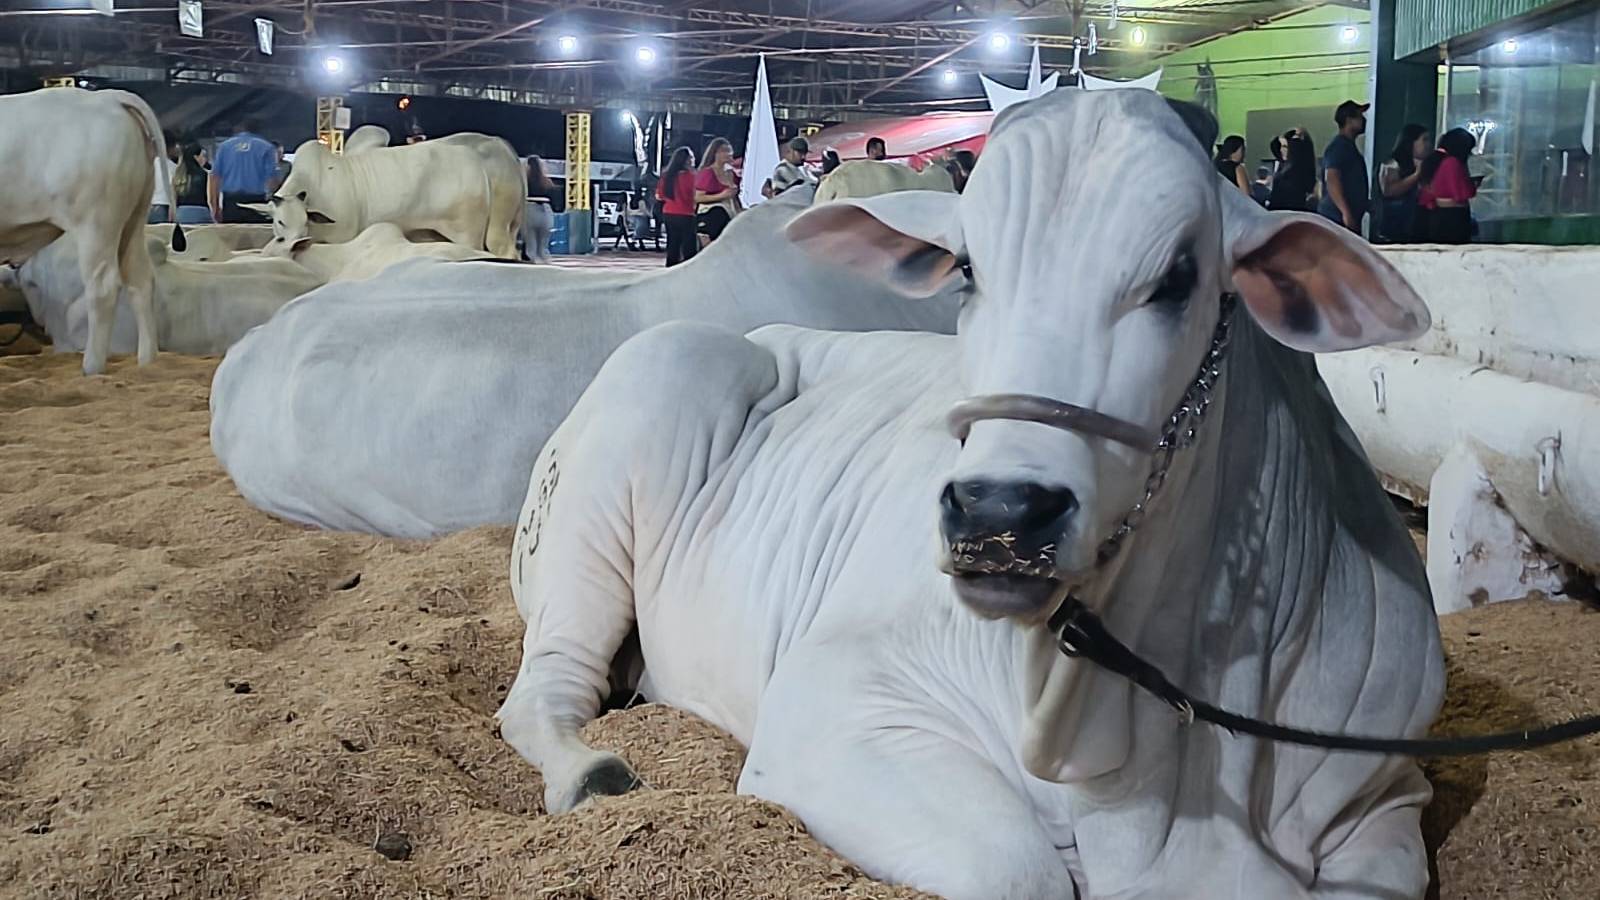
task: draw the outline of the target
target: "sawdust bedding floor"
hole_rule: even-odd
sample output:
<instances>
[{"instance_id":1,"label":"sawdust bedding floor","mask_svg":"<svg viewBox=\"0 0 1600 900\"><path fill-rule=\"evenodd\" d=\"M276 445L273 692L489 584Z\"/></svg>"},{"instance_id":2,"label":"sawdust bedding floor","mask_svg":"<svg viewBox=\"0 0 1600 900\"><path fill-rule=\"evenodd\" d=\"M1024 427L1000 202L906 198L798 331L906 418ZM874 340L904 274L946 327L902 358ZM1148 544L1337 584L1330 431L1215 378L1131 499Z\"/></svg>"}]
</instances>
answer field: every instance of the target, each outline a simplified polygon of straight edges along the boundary
<instances>
[{"instance_id":1,"label":"sawdust bedding floor","mask_svg":"<svg viewBox=\"0 0 1600 900\"><path fill-rule=\"evenodd\" d=\"M732 793L743 752L731 738L685 713L648 705L610 714L588 727L590 740L631 760L651 788L555 818L543 815L539 775L493 735L492 716L519 663L521 629L505 578L510 529L483 528L424 544L318 532L277 521L247 506L209 453L207 391L216 360L164 356L147 369L116 359L107 378L83 379L76 354L0 358L0 900L52 898L696 898L911 898L922 894L877 883L820 845L783 809ZM1584 898L1600 896L1600 744L1591 741L1529 753L1428 765L1439 792L1425 819L1445 898ZM1444 620L1452 687L1443 731L1490 729L1536 717L1561 719L1600 706L1600 617L1575 604L1517 603L1479 609Z\"/></svg>"}]
</instances>

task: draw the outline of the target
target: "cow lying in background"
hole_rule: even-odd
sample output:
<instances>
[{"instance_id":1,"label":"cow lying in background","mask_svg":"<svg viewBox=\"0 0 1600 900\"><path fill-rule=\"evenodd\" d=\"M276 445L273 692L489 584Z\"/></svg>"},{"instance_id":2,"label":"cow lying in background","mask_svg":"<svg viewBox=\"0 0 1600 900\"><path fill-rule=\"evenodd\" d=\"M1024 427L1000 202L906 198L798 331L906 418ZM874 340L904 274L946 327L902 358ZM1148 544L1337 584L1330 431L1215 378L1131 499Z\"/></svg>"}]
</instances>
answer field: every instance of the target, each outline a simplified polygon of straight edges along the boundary
<instances>
[{"instance_id":1,"label":"cow lying in background","mask_svg":"<svg viewBox=\"0 0 1600 900\"><path fill-rule=\"evenodd\" d=\"M265 258L251 252L225 261L189 261L170 254L160 239L146 238L146 251L153 263L155 319L161 348L170 352L201 355L220 354L252 328L263 323L289 301L325 283L323 278L292 260ZM14 276L28 301L31 316L47 330L58 353L82 350L88 338L88 321L81 291L75 240L66 235L26 262ZM135 345L134 325L125 308L119 308L109 332L111 352L124 353Z\"/></svg>"},{"instance_id":2,"label":"cow lying in background","mask_svg":"<svg viewBox=\"0 0 1600 900\"><path fill-rule=\"evenodd\" d=\"M906 165L874 160L852 160L842 164L824 177L816 191L815 202L821 203L850 198L863 198L893 192L914 190L935 191L955 193L957 187L949 171L943 165L929 164L920 173Z\"/></svg>"},{"instance_id":3,"label":"cow lying in background","mask_svg":"<svg viewBox=\"0 0 1600 900\"><path fill-rule=\"evenodd\" d=\"M22 263L64 234L75 239L82 251L75 256L87 334L82 345L84 374L103 373L111 346L111 329L120 290L125 290L137 324L137 352L140 365L153 361L159 344L152 295L152 272L142 228L148 216L157 167L164 182L170 178L166 166L154 167L153 161L166 153L161 125L147 103L129 92L110 90L91 92L74 88L49 88L0 98L0 160L5 160L6 185L0 197L0 265ZM57 134L71 134L71 141L50 140ZM170 183L163 184L168 196L172 196ZM181 228L174 239L182 246Z\"/></svg>"},{"instance_id":4,"label":"cow lying in background","mask_svg":"<svg viewBox=\"0 0 1600 900\"><path fill-rule=\"evenodd\" d=\"M536 453L608 355L627 338L652 325L676 319L718 323L741 331L777 321L845 329L953 330L958 300L952 292L922 304L906 304L887 289L806 257L783 238L783 226L811 201L811 187L796 188L736 218L722 237L688 264L657 272L600 273L486 262L408 261L369 281L331 285L298 300L231 349L213 379L211 433L214 452L248 501L275 515L321 527L418 538L514 519Z\"/></svg>"},{"instance_id":5,"label":"cow lying in background","mask_svg":"<svg viewBox=\"0 0 1600 900\"><path fill-rule=\"evenodd\" d=\"M174 231L170 225L146 225L145 238L157 240L168 248L167 258L195 262L226 260L241 251L257 250L267 245L274 237L271 224L258 224L230 223L186 226L184 233L186 245L182 252L173 251L169 244Z\"/></svg>"},{"instance_id":6,"label":"cow lying in background","mask_svg":"<svg viewBox=\"0 0 1600 900\"><path fill-rule=\"evenodd\" d=\"M420 257L457 261L490 259L489 253L446 241L410 242L396 225L380 223L368 228L352 241L338 244L319 244L303 238L287 251L288 257L326 282L367 279L404 260ZM278 255L283 242L276 238L261 251L264 256Z\"/></svg>"},{"instance_id":7,"label":"cow lying in background","mask_svg":"<svg viewBox=\"0 0 1600 900\"><path fill-rule=\"evenodd\" d=\"M291 300L331 281L367 279L400 261L418 256L453 260L486 258L488 254L448 242L415 243L407 241L396 226L381 223L368 229L350 243L325 245L302 241L298 249L286 256L270 256L254 250L226 251L217 248L231 239L247 242L259 233L211 234L211 228L270 228L266 226L197 226L190 234L196 235L186 254L172 254L159 238L147 237L148 251L155 267L155 301L161 346L173 352L204 355L221 353ZM74 301L81 290L72 240L64 237L19 269L14 279L27 298L32 316L50 333L58 350L76 350L83 345L85 326L82 304ZM116 353L133 344L132 321L120 315L113 330L112 347ZM196 252L213 252L212 259L195 259Z\"/></svg>"},{"instance_id":8,"label":"cow lying in background","mask_svg":"<svg viewBox=\"0 0 1600 900\"><path fill-rule=\"evenodd\" d=\"M542 771L552 812L639 783L622 759L587 747L579 729L597 713L611 673L641 672L644 695L702 716L749 746L738 790L788 806L818 838L873 875L957 900L1422 898L1429 875L1418 819L1431 789L1411 759L1277 746L1192 724L1120 677L1060 651L1046 620L1069 602L1099 612L1109 630L1195 695L1246 715L1327 731L1418 737L1439 710L1444 682L1439 637L1418 552L1303 351L1334 351L1414 337L1429 315L1407 283L1361 239L1316 216L1264 212L1218 178L1208 160L1216 123L1195 106L1174 111L1153 91L1057 91L1001 113L964 195L906 192L812 208L788 228L802 248L916 297L960 281L965 302L957 335L849 335L775 326L750 333L680 322L642 333L612 356L538 457L515 534L510 578L527 629L522 666L498 716L504 738ZM1156 441L1175 414L1175 451L1164 457ZM642 656L617 657L631 633Z\"/></svg>"},{"instance_id":9,"label":"cow lying in background","mask_svg":"<svg viewBox=\"0 0 1600 900\"><path fill-rule=\"evenodd\" d=\"M506 259L516 259L516 242L523 216L526 176L521 161L505 140L477 134L463 134L401 147L379 147L366 140L356 153L338 156L316 141L307 141L297 148L292 171L266 207L252 206L271 215L275 235L291 245L307 237L319 243L347 243L375 223L393 223L406 232L432 229L450 241Z\"/></svg>"}]
</instances>

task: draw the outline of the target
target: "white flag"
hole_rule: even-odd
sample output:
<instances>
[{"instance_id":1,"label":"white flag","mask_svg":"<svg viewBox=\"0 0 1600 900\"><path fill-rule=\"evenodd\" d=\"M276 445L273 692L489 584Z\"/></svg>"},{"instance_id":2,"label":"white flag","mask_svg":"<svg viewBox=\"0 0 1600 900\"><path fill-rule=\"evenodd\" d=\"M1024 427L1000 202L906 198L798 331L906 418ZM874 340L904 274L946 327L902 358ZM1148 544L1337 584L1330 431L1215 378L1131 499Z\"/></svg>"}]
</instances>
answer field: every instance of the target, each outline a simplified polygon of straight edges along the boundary
<instances>
[{"instance_id":1,"label":"white flag","mask_svg":"<svg viewBox=\"0 0 1600 900\"><path fill-rule=\"evenodd\" d=\"M268 55L273 54L273 44L275 25L273 21L262 18L255 18L255 23L259 49L261 53Z\"/></svg>"},{"instance_id":2,"label":"white flag","mask_svg":"<svg viewBox=\"0 0 1600 900\"><path fill-rule=\"evenodd\" d=\"M745 147L743 175L739 197L745 208L751 208L764 201L761 191L763 183L777 167L780 157L764 59L764 54L760 59L752 107L752 115Z\"/></svg>"},{"instance_id":3,"label":"white flag","mask_svg":"<svg viewBox=\"0 0 1600 900\"><path fill-rule=\"evenodd\" d=\"M1596 125L1597 87L1597 81L1592 79L1588 94L1586 111L1581 139L1584 150L1592 157L1594 153L1594 140Z\"/></svg>"},{"instance_id":4,"label":"white flag","mask_svg":"<svg viewBox=\"0 0 1600 900\"><path fill-rule=\"evenodd\" d=\"M183 34L194 37L203 37L203 10L201 0L179 0L178 7L178 20Z\"/></svg>"}]
</instances>

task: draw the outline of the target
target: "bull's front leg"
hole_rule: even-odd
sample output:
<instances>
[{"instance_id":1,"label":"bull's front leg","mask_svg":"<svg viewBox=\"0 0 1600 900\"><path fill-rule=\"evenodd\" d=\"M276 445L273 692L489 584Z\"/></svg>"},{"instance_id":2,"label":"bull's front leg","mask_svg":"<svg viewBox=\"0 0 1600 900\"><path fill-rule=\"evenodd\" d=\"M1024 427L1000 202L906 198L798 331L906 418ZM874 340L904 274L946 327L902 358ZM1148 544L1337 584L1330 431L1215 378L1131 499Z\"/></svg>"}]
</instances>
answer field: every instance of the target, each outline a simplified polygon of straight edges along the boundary
<instances>
[{"instance_id":1,"label":"bull's front leg","mask_svg":"<svg viewBox=\"0 0 1600 900\"><path fill-rule=\"evenodd\" d=\"M639 783L631 769L616 755L595 750L583 742L578 731L597 714L610 683L611 665L636 620L636 602L650 602L647 585L661 560L652 558L651 548L669 543L672 532L684 523L684 511L711 471L734 449L757 400L771 393L778 380L773 355L737 334L699 324L673 323L638 335L616 351L547 445L536 464L514 541L511 575L518 608L527 625L522 665L498 715L502 737L542 771L548 811L567 811L592 796L623 793Z\"/></svg>"},{"instance_id":2,"label":"bull's front leg","mask_svg":"<svg viewBox=\"0 0 1600 900\"><path fill-rule=\"evenodd\" d=\"M1428 863L1420 825L1421 812L1432 797L1432 788L1416 764L1407 759L1391 761L1394 766L1404 768L1387 791L1374 802L1351 812L1347 822L1330 831L1341 840L1321 857L1311 896L1318 900L1421 900L1429 883Z\"/></svg>"}]
</instances>

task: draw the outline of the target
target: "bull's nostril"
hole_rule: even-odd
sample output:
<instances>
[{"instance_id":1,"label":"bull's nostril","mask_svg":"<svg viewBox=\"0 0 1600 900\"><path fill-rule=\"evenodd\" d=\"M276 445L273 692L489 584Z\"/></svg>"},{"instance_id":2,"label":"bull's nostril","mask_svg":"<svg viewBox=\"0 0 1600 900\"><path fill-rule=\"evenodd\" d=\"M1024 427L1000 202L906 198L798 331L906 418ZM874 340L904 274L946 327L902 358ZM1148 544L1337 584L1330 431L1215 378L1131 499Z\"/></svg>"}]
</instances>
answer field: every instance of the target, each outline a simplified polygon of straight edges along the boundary
<instances>
[{"instance_id":1,"label":"bull's nostril","mask_svg":"<svg viewBox=\"0 0 1600 900\"><path fill-rule=\"evenodd\" d=\"M1021 486L1020 491L1022 498L1022 520L1025 528L1045 525L1072 514L1078 508L1078 502L1073 491L1063 487L1047 487L1035 484Z\"/></svg>"},{"instance_id":2,"label":"bull's nostril","mask_svg":"<svg viewBox=\"0 0 1600 900\"><path fill-rule=\"evenodd\" d=\"M947 483L941 494L941 507L948 534L973 533L977 534L1024 533L1045 529L1077 511L1078 502L1074 492L1064 487L1050 487L1028 482L1014 483L973 480Z\"/></svg>"}]
</instances>

